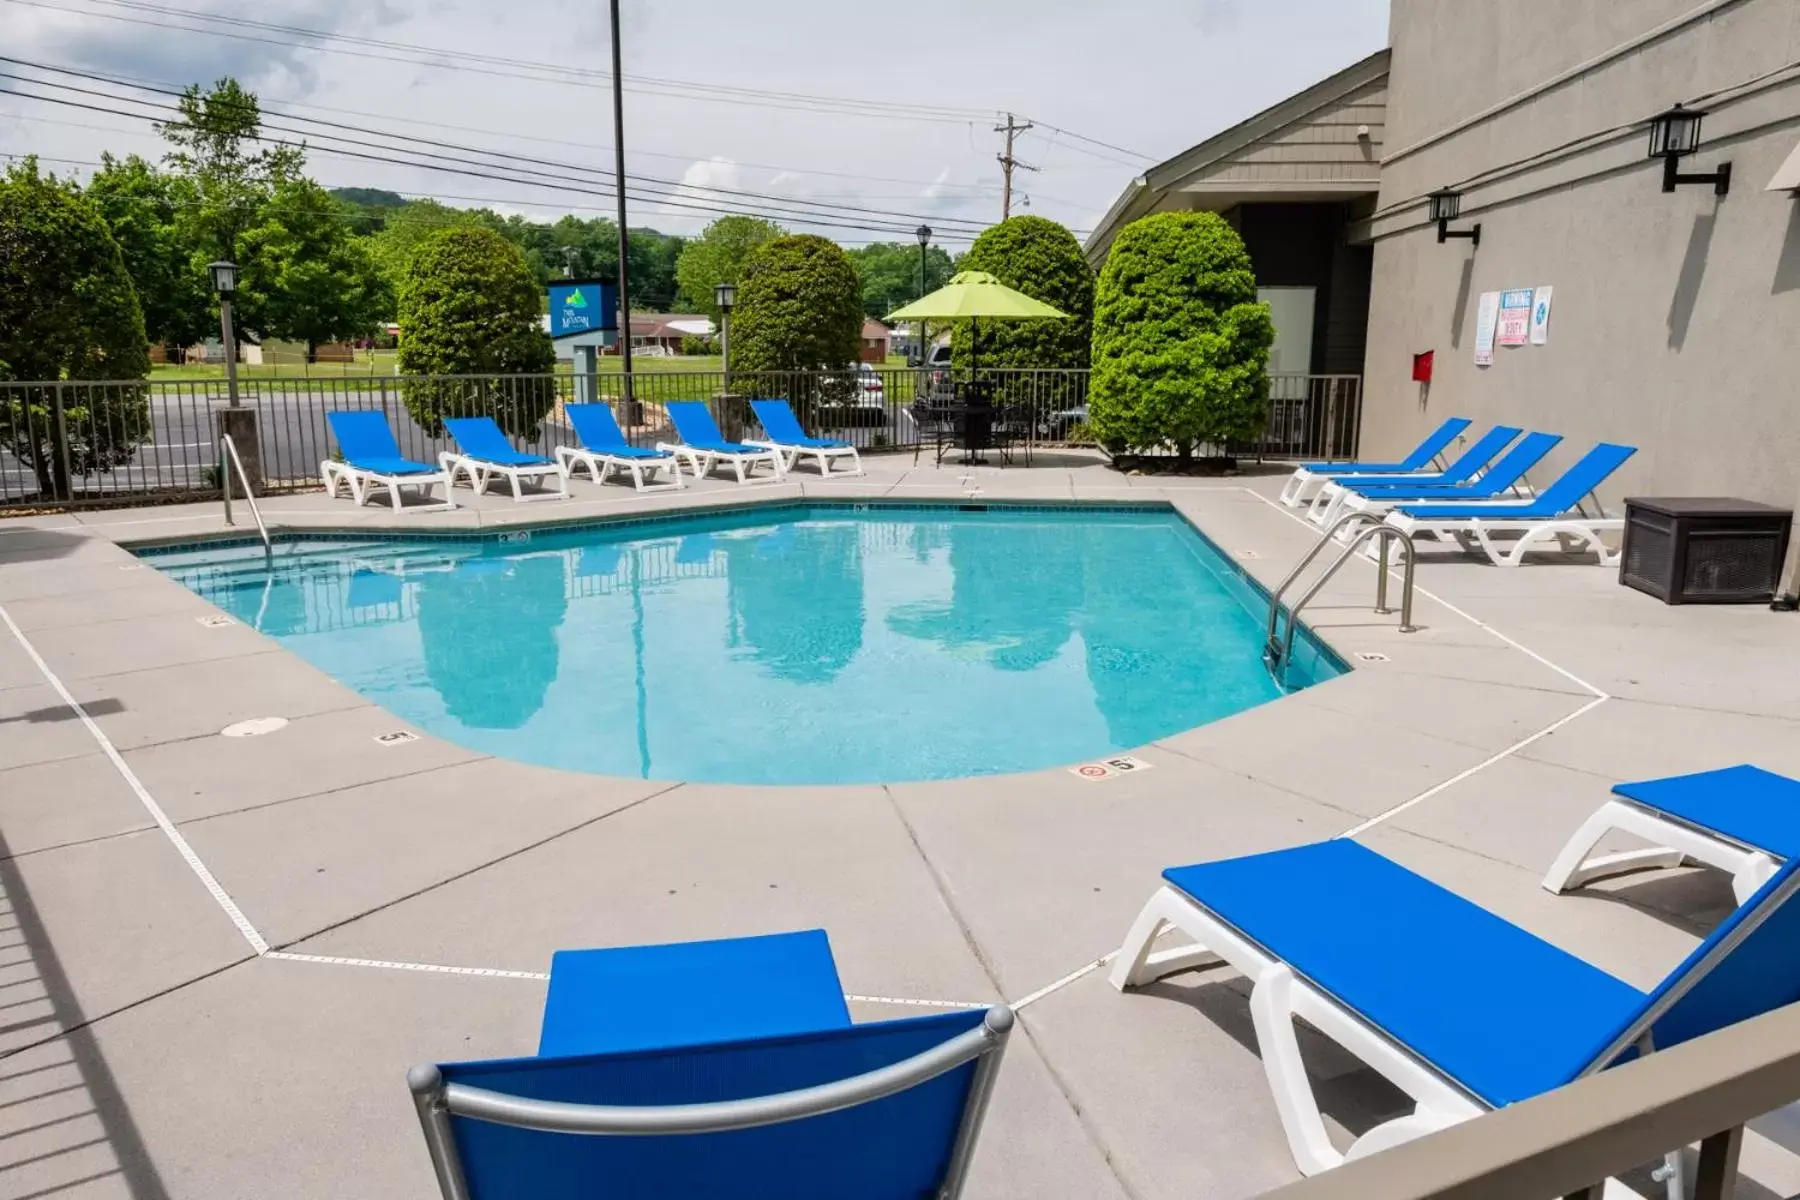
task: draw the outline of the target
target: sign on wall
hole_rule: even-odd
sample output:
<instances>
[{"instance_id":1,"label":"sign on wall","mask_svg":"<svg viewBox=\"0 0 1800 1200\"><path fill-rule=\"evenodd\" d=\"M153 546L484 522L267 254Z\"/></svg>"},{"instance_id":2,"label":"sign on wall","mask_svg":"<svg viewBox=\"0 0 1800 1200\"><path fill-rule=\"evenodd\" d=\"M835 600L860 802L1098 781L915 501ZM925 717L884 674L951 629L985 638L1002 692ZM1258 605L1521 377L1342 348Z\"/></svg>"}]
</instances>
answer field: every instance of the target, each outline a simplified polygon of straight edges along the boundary
<instances>
[{"instance_id":1,"label":"sign on wall","mask_svg":"<svg viewBox=\"0 0 1800 1200\"><path fill-rule=\"evenodd\" d=\"M1497 321L1500 302L1500 292L1486 292L1480 294L1475 335L1474 361L1479 367L1493 364Z\"/></svg>"},{"instance_id":2,"label":"sign on wall","mask_svg":"<svg viewBox=\"0 0 1800 1200\"><path fill-rule=\"evenodd\" d=\"M551 283L548 288L550 335L553 339L577 335L617 330L617 285L595 281L563 280Z\"/></svg>"},{"instance_id":3,"label":"sign on wall","mask_svg":"<svg viewBox=\"0 0 1800 1200\"><path fill-rule=\"evenodd\" d=\"M1509 347L1525 345L1528 340L1531 315L1533 308L1533 290L1528 288L1507 290L1501 293L1498 314L1498 331L1497 340L1500 345Z\"/></svg>"},{"instance_id":4,"label":"sign on wall","mask_svg":"<svg viewBox=\"0 0 1800 1200\"><path fill-rule=\"evenodd\" d=\"M1543 345L1547 343L1547 332L1553 288L1549 284L1535 288L1531 315L1529 340L1532 345Z\"/></svg>"}]
</instances>

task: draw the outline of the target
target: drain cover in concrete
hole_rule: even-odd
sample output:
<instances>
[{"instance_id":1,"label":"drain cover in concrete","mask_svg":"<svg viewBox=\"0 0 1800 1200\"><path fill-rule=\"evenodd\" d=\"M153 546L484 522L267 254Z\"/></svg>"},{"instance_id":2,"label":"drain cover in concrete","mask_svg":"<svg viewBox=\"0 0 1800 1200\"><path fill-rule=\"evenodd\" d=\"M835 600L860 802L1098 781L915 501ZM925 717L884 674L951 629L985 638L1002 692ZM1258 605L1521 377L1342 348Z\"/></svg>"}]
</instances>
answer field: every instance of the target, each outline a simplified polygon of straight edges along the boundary
<instances>
[{"instance_id":1,"label":"drain cover in concrete","mask_svg":"<svg viewBox=\"0 0 1800 1200\"><path fill-rule=\"evenodd\" d=\"M238 738L259 736L277 731L283 728L289 723L286 718L276 717L247 719L230 725L221 730L222 736Z\"/></svg>"}]
</instances>

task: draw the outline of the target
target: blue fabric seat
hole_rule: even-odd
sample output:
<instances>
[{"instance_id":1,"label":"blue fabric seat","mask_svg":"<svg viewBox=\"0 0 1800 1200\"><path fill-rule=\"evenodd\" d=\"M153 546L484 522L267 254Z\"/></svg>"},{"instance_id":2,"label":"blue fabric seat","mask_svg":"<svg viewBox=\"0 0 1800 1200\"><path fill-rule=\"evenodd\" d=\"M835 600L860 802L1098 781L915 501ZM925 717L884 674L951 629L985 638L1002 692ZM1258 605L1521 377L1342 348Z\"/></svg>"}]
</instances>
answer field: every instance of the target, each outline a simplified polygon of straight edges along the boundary
<instances>
[{"instance_id":1,"label":"blue fabric seat","mask_svg":"<svg viewBox=\"0 0 1800 1200\"><path fill-rule=\"evenodd\" d=\"M479 462L508 467L526 467L555 466L550 458L522 453L513 448L505 434L490 416L473 418L447 418L442 422L464 456Z\"/></svg>"},{"instance_id":2,"label":"blue fabric seat","mask_svg":"<svg viewBox=\"0 0 1800 1200\"><path fill-rule=\"evenodd\" d=\"M436 474L442 471L440 467L410 460L403 456L384 415L374 411L334 411L327 414L328 424L346 463L369 474L396 476L425 473Z\"/></svg>"},{"instance_id":3,"label":"blue fabric seat","mask_svg":"<svg viewBox=\"0 0 1800 1200\"><path fill-rule=\"evenodd\" d=\"M666 409L678 435L685 446L698 450L720 454L765 456L770 452L765 448L726 440L704 402L668 402Z\"/></svg>"},{"instance_id":4,"label":"blue fabric seat","mask_svg":"<svg viewBox=\"0 0 1800 1200\"><path fill-rule=\"evenodd\" d=\"M1768 850L1785 859L1800 858L1800 782L1752 765L1745 764L1706 772L1616 785L1612 791L1641 805L1680 820L1699 829L1714 831L1749 847Z\"/></svg>"},{"instance_id":5,"label":"blue fabric seat","mask_svg":"<svg viewBox=\"0 0 1800 1200\"><path fill-rule=\"evenodd\" d=\"M1446 420L1406 456L1398 462L1316 463L1301 464L1299 470L1318 475L1399 473L1421 471L1426 467L1472 424L1468 418L1454 417Z\"/></svg>"},{"instance_id":6,"label":"blue fabric seat","mask_svg":"<svg viewBox=\"0 0 1800 1200\"><path fill-rule=\"evenodd\" d=\"M766 399L752 399L750 405L771 442L783 446L796 446L809 449L851 449L851 443L843 440L808 436L786 400Z\"/></svg>"},{"instance_id":7,"label":"blue fabric seat","mask_svg":"<svg viewBox=\"0 0 1800 1200\"><path fill-rule=\"evenodd\" d=\"M1343 487L1358 486L1364 482L1391 482L1423 484L1456 485L1464 483L1473 477L1522 432L1519 427L1495 426L1467 447L1463 453L1438 473L1419 473L1409 480L1378 474L1364 480L1359 472L1357 478L1333 481Z\"/></svg>"},{"instance_id":8,"label":"blue fabric seat","mask_svg":"<svg viewBox=\"0 0 1800 1200\"><path fill-rule=\"evenodd\" d=\"M1483 519L1521 521L1552 519L1570 511L1636 452L1636 447L1602 443L1592 449L1532 500L1528 502L1472 505L1403 505L1397 511L1410 518L1429 521Z\"/></svg>"},{"instance_id":9,"label":"blue fabric seat","mask_svg":"<svg viewBox=\"0 0 1800 1200\"><path fill-rule=\"evenodd\" d=\"M1345 489L1365 497L1387 501L1416 498L1437 501L1489 499L1501 495L1516 484L1564 439L1559 435L1532 431L1483 471L1476 481L1464 483L1438 482L1437 477L1422 476L1412 479L1388 476L1360 477L1341 481Z\"/></svg>"}]
</instances>

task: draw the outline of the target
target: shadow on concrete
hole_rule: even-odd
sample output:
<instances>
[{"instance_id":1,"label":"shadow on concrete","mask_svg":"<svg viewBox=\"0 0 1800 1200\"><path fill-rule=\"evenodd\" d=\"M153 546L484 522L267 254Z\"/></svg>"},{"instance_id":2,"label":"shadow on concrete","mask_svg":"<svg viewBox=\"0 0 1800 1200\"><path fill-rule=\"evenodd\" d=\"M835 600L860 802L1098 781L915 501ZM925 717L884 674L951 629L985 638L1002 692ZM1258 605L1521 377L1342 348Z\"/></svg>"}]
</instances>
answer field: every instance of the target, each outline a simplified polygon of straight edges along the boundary
<instances>
[{"instance_id":1,"label":"shadow on concrete","mask_svg":"<svg viewBox=\"0 0 1800 1200\"><path fill-rule=\"evenodd\" d=\"M169 1195L146 1150L132 1116L91 1033L5 841L0 836L0 1181L11 1200L40 1200L86 1192L89 1187L122 1188L134 1200L168 1200Z\"/></svg>"},{"instance_id":2,"label":"shadow on concrete","mask_svg":"<svg viewBox=\"0 0 1800 1200\"><path fill-rule=\"evenodd\" d=\"M26 526L0 532L0 571L10 563L64 558L73 553L83 544L91 540L89 535Z\"/></svg>"},{"instance_id":3,"label":"shadow on concrete","mask_svg":"<svg viewBox=\"0 0 1800 1200\"><path fill-rule=\"evenodd\" d=\"M1460 275L1456 297L1453 305L1450 344L1453 350L1461 347L1472 287L1472 280L1475 262L1472 254L1464 259Z\"/></svg>"},{"instance_id":4,"label":"shadow on concrete","mask_svg":"<svg viewBox=\"0 0 1800 1200\"><path fill-rule=\"evenodd\" d=\"M1679 869L1655 868L1613 877L1570 892L1569 899L1622 905L1660 920L1700 939L1707 936L1738 907L1727 874L1711 868L1695 866Z\"/></svg>"},{"instance_id":5,"label":"shadow on concrete","mask_svg":"<svg viewBox=\"0 0 1800 1200\"><path fill-rule=\"evenodd\" d=\"M1800 202L1790 205L1790 215L1781 251L1777 258L1776 269L1771 290L1773 295L1800 288Z\"/></svg>"},{"instance_id":6,"label":"shadow on concrete","mask_svg":"<svg viewBox=\"0 0 1800 1200\"><path fill-rule=\"evenodd\" d=\"M1717 218L1716 211L1696 215L1671 300L1667 322L1669 348L1679 351L1684 344L1703 279Z\"/></svg>"},{"instance_id":7,"label":"shadow on concrete","mask_svg":"<svg viewBox=\"0 0 1800 1200\"><path fill-rule=\"evenodd\" d=\"M52 707L28 711L9 717L0 717L0 725L16 723L41 724L78 720L78 714L66 705L57 705ZM126 706L123 702L112 698L103 698L96 700L83 702L83 708L92 716L112 715L124 711Z\"/></svg>"}]
</instances>

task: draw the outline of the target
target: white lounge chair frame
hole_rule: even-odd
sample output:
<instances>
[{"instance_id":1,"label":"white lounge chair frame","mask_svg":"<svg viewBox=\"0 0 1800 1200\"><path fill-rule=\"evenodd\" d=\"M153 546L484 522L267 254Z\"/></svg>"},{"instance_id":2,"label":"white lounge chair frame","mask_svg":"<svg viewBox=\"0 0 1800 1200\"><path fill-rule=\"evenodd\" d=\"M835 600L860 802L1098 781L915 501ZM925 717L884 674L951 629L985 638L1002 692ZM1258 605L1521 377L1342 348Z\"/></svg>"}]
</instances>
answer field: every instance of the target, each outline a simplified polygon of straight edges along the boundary
<instances>
[{"instance_id":1,"label":"white lounge chair frame","mask_svg":"<svg viewBox=\"0 0 1800 1200\"><path fill-rule=\"evenodd\" d=\"M1495 566L1518 567L1526 554L1536 549L1558 549L1566 553L1586 548L1594 551L1599 567L1617 567L1622 550L1608 545L1601 534L1623 534L1623 518L1564 515L1552 518L1507 520L1505 504L1495 504L1493 517L1449 519L1415 518L1397 509L1386 514L1385 522L1417 539L1427 535L1439 541L1454 541L1465 550L1481 550ZM1423 506L1433 502L1412 500L1400 503ZM1511 540L1495 535L1519 535ZM1556 542L1554 548L1543 543Z\"/></svg>"},{"instance_id":2,"label":"white lounge chair frame","mask_svg":"<svg viewBox=\"0 0 1800 1200\"><path fill-rule=\"evenodd\" d=\"M1353 479L1358 472L1352 471L1346 474L1335 474L1330 471L1314 472L1298 467L1286 482L1279 496L1279 502L1286 507L1297 507L1312 500L1324 486L1340 479ZM1428 475L1441 473L1445 465L1443 452L1434 455L1426 466L1415 472L1397 470L1385 472L1360 472L1369 478L1378 475L1401 477L1411 474ZM1349 462L1342 465L1347 468L1357 465Z\"/></svg>"},{"instance_id":3,"label":"white lounge chair frame","mask_svg":"<svg viewBox=\"0 0 1800 1200\"><path fill-rule=\"evenodd\" d=\"M688 464L696 480L703 479L721 462L732 466L738 483L779 483L785 480L786 470L782 455L774 449L760 450L756 453L742 454L699 449L682 443L659 442L655 447L658 451L674 455L680 461ZM758 463L769 463L773 469L773 477L760 480L750 478Z\"/></svg>"},{"instance_id":4,"label":"white lounge chair frame","mask_svg":"<svg viewBox=\"0 0 1800 1200\"><path fill-rule=\"evenodd\" d=\"M749 439L745 444L769 449L784 457L783 474L791 472L801 455L811 455L816 461L821 477L831 475L830 461L834 458L850 458L852 470L837 472L841 476L861 476L865 474L857 449L853 446L827 447L810 447L772 441Z\"/></svg>"},{"instance_id":5,"label":"white lounge chair frame","mask_svg":"<svg viewBox=\"0 0 1800 1200\"><path fill-rule=\"evenodd\" d=\"M577 467L585 467L595 484L602 484L613 470L628 472L637 491L680 489L684 488L678 456L670 455L657 459L613 455L580 447L558 446L554 454L565 478L573 478ZM661 483L645 483L645 477L660 469L667 473L668 479Z\"/></svg>"},{"instance_id":6,"label":"white lounge chair frame","mask_svg":"<svg viewBox=\"0 0 1800 1200\"><path fill-rule=\"evenodd\" d=\"M568 474L560 463L552 463L517 466L494 463L466 455L445 451L440 453L439 460L452 487L459 473L465 473L471 486L478 494L486 494L488 486L494 479L505 479L510 483L513 498L517 503L568 498ZM543 479L554 475L558 484L558 492L525 494L522 489L522 481Z\"/></svg>"},{"instance_id":7,"label":"white lounge chair frame","mask_svg":"<svg viewBox=\"0 0 1800 1200\"><path fill-rule=\"evenodd\" d=\"M1355 490L1352 480L1329 480L1313 499L1305 515L1309 522L1321 527L1328 527L1338 518L1350 512L1365 512L1377 518L1401 504L1446 504L1467 505L1521 503L1533 499L1537 493L1527 482L1514 483L1504 495L1470 499L1447 498L1443 499L1389 498L1381 493L1367 494Z\"/></svg>"},{"instance_id":8,"label":"white lounge chair frame","mask_svg":"<svg viewBox=\"0 0 1800 1200\"><path fill-rule=\"evenodd\" d=\"M377 488L386 488L394 511L431 512L453 510L456 506L451 490L452 480L448 470L400 475L388 475L359 469L346 462L327 459L320 463L320 476L330 499L337 498L339 485L344 484L357 507L367 503L371 492ZM431 487L442 484L445 499L404 508L399 488L406 486L418 487L420 497L429 501Z\"/></svg>"},{"instance_id":9,"label":"white lounge chair frame","mask_svg":"<svg viewBox=\"0 0 1800 1200\"><path fill-rule=\"evenodd\" d=\"M1250 1008L1260 1056L1291 1153L1302 1174L1314 1175L1492 1111L1423 1061L1295 974L1291 967L1258 948L1171 886L1164 885L1153 895L1130 928L1110 967L1109 980L1117 990L1142 986L1170 974L1225 963L1252 980ZM1416 1102L1414 1112L1383 1122L1356 1138L1347 1151L1339 1151L1331 1141L1300 1053L1294 1024L1300 1018L1378 1073ZM1666 1158L1669 1197L1684 1196L1678 1152ZM1174 928L1193 940L1189 944L1158 951L1152 947L1165 928ZM1609 1179L1604 1189L1606 1200L1637 1200L1636 1193Z\"/></svg>"},{"instance_id":10,"label":"white lounge chair frame","mask_svg":"<svg viewBox=\"0 0 1800 1200\"><path fill-rule=\"evenodd\" d=\"M1700 829L1616 795L1609 798L1571 837L1544 877L1543 887L1557 894L1605 876L1642 869L1678 867L1691 860L1710 865L1731 875L1734 898L1741 905L1779 869L1780 860L1766 851L1731 840L1714 831ZM1590 853L1603 837L1616 830L1653 842L1651 847L1595 856Z\"/></svg>"}]
</instances>

